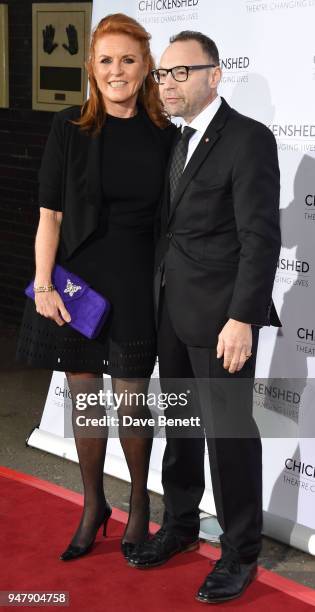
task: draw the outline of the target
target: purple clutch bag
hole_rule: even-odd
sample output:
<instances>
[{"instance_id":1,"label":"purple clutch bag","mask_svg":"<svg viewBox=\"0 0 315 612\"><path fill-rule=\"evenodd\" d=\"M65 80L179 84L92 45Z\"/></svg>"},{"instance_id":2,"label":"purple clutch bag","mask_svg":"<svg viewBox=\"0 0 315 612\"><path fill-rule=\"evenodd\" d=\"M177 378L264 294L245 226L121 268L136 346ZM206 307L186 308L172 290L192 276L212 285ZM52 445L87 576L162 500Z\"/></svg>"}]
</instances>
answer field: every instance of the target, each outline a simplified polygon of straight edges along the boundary
<instances>
[{"instance_id":1,"label":"purple clutch bag","mask_svg":"<svg viewBox=\"0 0 315 612\"><path fill-rule=\"evenodd\" d=\"M110 304L107 299L94 290L84 281L78 276L56 264L53 269L52 274L52 282L60 295L71 317L70 326L88 338L93 339L100 333L102 327L106 320L110 310ZM34 280L25 288L25 294L30 298L34 300L35 296L34 291Z\"/></svg>"}]
</instances>

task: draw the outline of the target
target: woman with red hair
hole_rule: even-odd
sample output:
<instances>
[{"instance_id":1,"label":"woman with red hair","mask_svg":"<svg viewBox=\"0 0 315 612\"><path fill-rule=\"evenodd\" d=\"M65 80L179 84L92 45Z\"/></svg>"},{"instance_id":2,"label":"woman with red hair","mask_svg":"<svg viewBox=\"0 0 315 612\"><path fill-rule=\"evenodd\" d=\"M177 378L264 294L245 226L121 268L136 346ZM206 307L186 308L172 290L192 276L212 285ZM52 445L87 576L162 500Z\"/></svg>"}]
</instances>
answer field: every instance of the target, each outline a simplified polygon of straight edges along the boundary
<instances>
[{"instance_id":1,"label":"woman with red hair","mask_svg":"<svg viewBox=\"0 0 315 612\"><path fill-rule=\"evenodd\" d=\"M106 427L86 426L82 434L77 423L76 395L103 389L103 372L111 376L113 391L124 398L118 410L120 438L130 473L131 487L129 518L122 542L122 552L127 559L136 544L148 536L149 506L147 479L152 442L152 429L140 432L134 427L128 435L121 422L124 416L148 418L151 414L145 402L142 406L133 399L137 396L146 396L156 357L156 342L153 300L154 226L170 149L176 130L164 112L152 74L154 66L149 44L150 36L138 22L124 14L113 14L102 19L93 32L87 66L90 87L89 98L82 107L70 107L55 114L39 171L39 194L40 218L35 241L35 302L27 299L16 358L35 367L42 367L65 372L72 399L72 422L84 490L84 506L81 520L68 547L61 556L62 560L74 559L90 551L98 529L103 524L105 533L111 509L104 495L103 473L108 431ZM55 262L76 274L109 300L111 307L110 315L98 337L92 340L85 337L68 325L70 317L61 296L52 284L52 270Z\"/></svg>"}]
</instances>

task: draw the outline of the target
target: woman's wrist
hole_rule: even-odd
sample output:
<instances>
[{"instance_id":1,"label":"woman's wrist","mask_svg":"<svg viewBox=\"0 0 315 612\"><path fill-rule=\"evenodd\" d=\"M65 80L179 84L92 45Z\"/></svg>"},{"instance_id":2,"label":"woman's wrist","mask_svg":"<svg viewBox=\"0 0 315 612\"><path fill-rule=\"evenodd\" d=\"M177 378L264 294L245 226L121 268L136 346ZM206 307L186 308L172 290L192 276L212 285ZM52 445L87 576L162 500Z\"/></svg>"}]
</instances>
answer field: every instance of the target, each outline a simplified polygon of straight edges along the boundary
<instances>
[{"instance_id":1,"label":"woman's wrist","mask_svg":"<svg viewBox=\"0 0 315 612\"><path fill-rule=\"evenodd\" d=\"M47 270L37 271L35 273L34 285L38 286L41 285L48 285L52 284L52 276L51 271L52 270L48 269Z\"/></svg>"},{"instance_id":2,"label":"woman's wrist","mask_svg":"<svg viewBox=\"0 0 315 612\"><path fill-rule=\"evenodd\" d=\"M46 291L52 291L53 289L53 284L51 274L49 270L45 272L43 271L39 273L38 270L35 275L34 284L34 292L39 291L37 292Z\"/></svg>"},{"instance_id":3,"label":"woman's wrist","mask_svg":"<svg viewBox=\"0 0 315 612\"><path fill-rule=\"evenodd\" d=\"M45 277L35 276L34 283L36 285L47 285L52 284L52 280L51 277Z\"/></svg>"},{"instance_id":4,"label":"woman's wrist","mask_svg":"<svg viewBox=\"0 0 315 612\"><path fill-rule=\"evenodd\" d=\"M40 284L34 283L34 293L36 293L51 292L55 290L55 286L51 283L47 284Z\"/></svg>"}]
</instances>

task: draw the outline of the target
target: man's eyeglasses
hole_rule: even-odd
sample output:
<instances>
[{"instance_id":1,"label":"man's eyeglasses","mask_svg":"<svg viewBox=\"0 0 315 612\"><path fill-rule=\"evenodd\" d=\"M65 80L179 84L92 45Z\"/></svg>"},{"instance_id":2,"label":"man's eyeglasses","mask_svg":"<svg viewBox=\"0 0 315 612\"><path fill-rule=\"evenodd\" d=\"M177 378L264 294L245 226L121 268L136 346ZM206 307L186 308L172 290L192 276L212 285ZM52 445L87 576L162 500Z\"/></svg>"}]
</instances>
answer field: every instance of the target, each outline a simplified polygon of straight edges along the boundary
<instances>
[{"instance_id":1,"label":"man's eyeglasses","mask_svg":"<svg viewBox=\"0 0 315 612\"><path fill-rule=\"evenodd\" d=\"M168 73L170 72L175 81L182 82L187 81L190 71L216 67L216 64L208 64L206 65L181 66L172 67L174 68L164 69L162 68L154 70L151 72L156 82L160 85L165 83Z\"/></svg>"}]
</instances>

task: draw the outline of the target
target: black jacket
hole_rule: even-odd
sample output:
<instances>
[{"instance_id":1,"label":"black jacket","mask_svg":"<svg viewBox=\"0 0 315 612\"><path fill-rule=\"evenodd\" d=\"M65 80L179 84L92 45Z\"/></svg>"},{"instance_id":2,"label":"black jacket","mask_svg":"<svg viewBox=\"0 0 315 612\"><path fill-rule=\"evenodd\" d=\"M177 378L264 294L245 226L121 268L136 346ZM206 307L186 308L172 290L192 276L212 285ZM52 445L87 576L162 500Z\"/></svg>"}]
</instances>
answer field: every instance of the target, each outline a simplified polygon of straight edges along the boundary
<instances>
[{"instance_id":1,"label":"black jacket","mask_svg":"<svg viewBox=\"0 0 315 612\"><path fill-rule=\"evenodd\" d=\"M165 295L174 329L181 340L191 346L216 346L218 334L228 318L262 326L269 325L281 326L271 296L281 242L279 222L279 171L276 141L270 130L262 124L238 113L222 99L222 104L207 129L186 167L177 190L171 213L169 213L169 190L166 182L161 218L161 235L156 254L155 295L156 308L158 312L162 273L164 269L166 278Z\"/></svg>"},{"instance_id":2,"label":"black jacket","mask_svg":"<svg viewBox=\"0 0 315 612\"><path fill-rule=\"evenodd\" d=\"M73 254L86 240L91 237L98 226L101 213L104 209L103 195L101 175L101 135L94 136L81 130L69 121L80 117L80 107L70 107L55 114L45 148L39 173L39 206L63 212L63 216L61 228L61 242L65 259L70 258ZM152 139L160 151L166 167L172 142L176 133L176 128L171 124L163 130L154 125L142 107L140 108L152 131Z\"/></svg>"}]
</instances>

